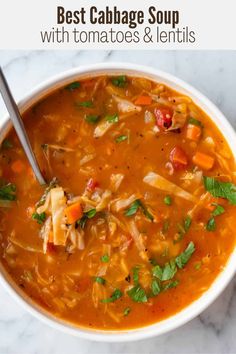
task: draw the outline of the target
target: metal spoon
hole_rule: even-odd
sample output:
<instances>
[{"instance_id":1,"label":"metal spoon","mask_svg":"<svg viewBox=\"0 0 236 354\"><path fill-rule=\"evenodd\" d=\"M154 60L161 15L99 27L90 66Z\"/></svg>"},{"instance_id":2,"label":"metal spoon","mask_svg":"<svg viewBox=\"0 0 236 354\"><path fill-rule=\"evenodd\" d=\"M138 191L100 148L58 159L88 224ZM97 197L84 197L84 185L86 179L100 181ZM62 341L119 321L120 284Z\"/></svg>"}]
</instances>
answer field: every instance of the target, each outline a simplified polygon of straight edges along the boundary
<instances>
[{"instance_id":1,"label":"metal spoon","mask_svg":"<svg viewBox=\"0 0 236 354\"><path fill-rule=\"evenodd\" d=\"M23 121L15 101L12 95L5 77L0 66L0 91L5 104L10 116L10 118L20 141L28 159L35 175L40 185L47 184L41 172L37 161L34 154L27 134L23 124Z\"/></svg>"}]
</instances>

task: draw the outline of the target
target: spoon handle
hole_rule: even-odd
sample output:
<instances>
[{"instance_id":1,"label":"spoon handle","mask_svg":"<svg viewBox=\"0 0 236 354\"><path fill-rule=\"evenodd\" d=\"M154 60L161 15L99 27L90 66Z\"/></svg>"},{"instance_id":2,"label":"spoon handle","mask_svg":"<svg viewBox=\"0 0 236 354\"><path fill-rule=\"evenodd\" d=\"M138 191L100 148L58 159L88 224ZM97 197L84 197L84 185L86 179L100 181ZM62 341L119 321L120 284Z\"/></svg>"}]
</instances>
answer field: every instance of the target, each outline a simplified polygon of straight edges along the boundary
<instances>
[{"instance_id":1,"label":"spoon handle","mask_svg":"<svg viewBox=\"0 0 236 354\"><path fill-rule=\"evenodd\" d=\"M47 184L40 170L39 166L32 149L28 136L24 127L22 119L19 111L14 99L12 95L5 77L0 66L0 90L2 97L4 101L14 127L24 150L32 168L35 175L40 185Z\"/></svg>"}]
</instances>

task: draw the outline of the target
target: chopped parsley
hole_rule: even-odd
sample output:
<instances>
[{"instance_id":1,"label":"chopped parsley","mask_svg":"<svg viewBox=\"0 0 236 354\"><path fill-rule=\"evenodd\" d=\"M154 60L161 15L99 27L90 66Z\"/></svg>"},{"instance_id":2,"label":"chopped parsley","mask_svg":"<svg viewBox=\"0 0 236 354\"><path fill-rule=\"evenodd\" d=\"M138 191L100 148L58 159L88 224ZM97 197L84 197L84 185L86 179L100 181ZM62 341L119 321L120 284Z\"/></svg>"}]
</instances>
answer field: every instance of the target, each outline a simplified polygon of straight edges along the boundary
<instances>
[{"instance_id":1,"label":"chopped parsley","mask_svg":"<svg viewBox=\"0 0 236 354\"><path fill-rule=\"evenodd\" d=\"M86 224L87 220L93 218L96 214L97 212L95 208L91 209L89 211L85 212L84 213L81 219L79 219L76 223L76 225L81 227L81 229L84 229Z\"/></svg>"},{"instance_id":2,"label":"chopped parsley","mask_svg":"<svg viewBox=\"0 0 236 354\"><path fill-rule=\"evenodd\" d=\"M188 262L195 250L195 247L193 242L190 242L187 247L180 255L175 258L175 262L178 267L178 268L182 269Z\"/></svg>"},{"instance_id":3,"label":"chopped parsley","mask_svg":"<svg viewBox=\"0 0 236 354\"><path fill-rule=\"evenodd\" d=\"M184 228L186 233L189 229L191 225L192 221L191 217L189 216L187 216L184 221Z\"/></svg>"},{"instance_id":4,"label":"chopped parsley","mask_svg":"<svg viewBox=\"0 0 236 354\"><path fill-rule=\"evenodd\" d=\"M116 144L117 143L119 143L124 141L128 139L128 136L126 135L121 135L119 136L115 139Z\"/></svg>"},{"instance_id":5,"label":"chopped parsley","mask_svg":"<svg viewBox=\"0 0 236 354\"><path fill-rule=\"evenodd\" d=\"M91 209L83 214L87 216L86 217L90 219L91 218L95 216L96 214L97 213L95 208Z\"/></svg>"},{"instance_id":6,"label":"chopped parsley","mask_svg":"<svg viewBox=\"0 0 236 354\"><path fill-rule=\"evenodd\" d=\"M82 102L76 102L76 106L81 107L88 108L92 108L93 106L93 102L91 101L84 101Z\"/></svg>"},{"instance_id":7,"label":"chopped parsley","mask_svg":"<svg viewBox=\"0 0 236 354\"><path fill-rule=\"evenodd\" d=\"M71 83L66 86L65 87L66 90L73 91L76 89L77 89L81 86L80 82L73 82Z\"/></svg>"},{"instance_id":8,"label":"chopped parsley","mask_svg":"<svg viewBox=\"0 0 236 354\"><path fill-rule=\"evenodd\" d=\"M111 79L113 80L111 80L113 85L118 87L123 88L125 87L127 83L127 79L125 75L120 75L122 76L118 76Z\"/></svg>"},{"instance_id":9,"label":"chopped parsley","mask_svg":"<svg viewBox=\"0 0 236 354\"><path fill-rule=\"evenodd\" d=\"M161 280L164 281L169 280L173 278L177 271L177 266L176 268L175 260L171 260L170 262L166 263L163 269L162 270L162 276Z\"/></svg>"},{"instance_id":10,"label":"chopped parsley","mask_svg":"<svg viewBox=\"0 0 236 354\"><path fill-rule=\"evenodd\" d=\"M100 257L102 258L100 258L102 262L107 263L108 263L110 258L109 258L108 254L104 254L104 255Z\"/></svg>"},{"instance_id":11,"label":"chopped parsley","mask_svg":"<svg viewBox=\"0 0 236 354\"><path fill-rule=\"evenodd\" d=\"M171 196L167 195L166 197L165 195L164 202L165 204L169 206L172 204L172 200Z\"/></svg>"},{"instance_id":12,"label":"chopped parsley","mask_svg":"<svg viewBox=\"0 0 236 354\"><path fill-rule=\"evenodd\" d=\"M105 120L109 122L110 123L115 123L119 122L119 118L117 114L113 114L115 115L107 115L105 118Z\"/></svg>"},{"instance_id":13,"label":"chopped parsley","mask_svg":"<svg viewBox=\"0 0 236 354\"><path fill-rule=\"evenodd\" d=\"M129 217L135 215L139 208L140 208L145 216L151 221L154 219L150 212L148 210L139 199L138 199L134 201L129 208L125 211L124 215Z\"/></svg>"},{"instance_id":14,"label":"chopped parsley","mask_svg":"<svg viewBox=\"0 0 236 354\"><path fill-rule=\"evenodd\" d=\"M220 205L216 203L212 203L213 206L217 206L216 207L212 213L212 216L217 216L223 214L225 211L225 209Z\"/></svg>"},{"instance_id":15,"label":"chopped parsley","mask_svg":"<svg viewBox=\"0 0 236 354\"><path fill-rule=\"evenodd\" d=\"M0 200L7 200L12 201L16 200L16 187L15 185L11 183L7 183L7 184L1 186L0 189Z\"/></svg>"},{"instance_id":16,"label":"chopped parsley","mask_svg":"<svg viewBox=\"0 0 236 354\"><path fill-rule=\"evenodd\" d=\"M206 230L212 232L213 230L214 232L216 228L216 224L215 219L216 218L212 217L208 220L206 227Z\"/></svg>"},{"instance_id":17,"label":"chopped parsley","mask_svg":"<svg viewBox=\"0 0 236 354\"><path fill-rule=\"evenodd\" d=\"M100 117L97 115L86 115L85 117L85 121L90 124L95 124L99 121Z\"/></svg>"},{"instance_id":18,"label":"chopped parsley","mask_svg":"<svg viewBox=\"0 0 236 354\"><path fill-rule=\"evenodd\" d=\"M189 230L192 223L192 218L191 220L190 216L187 216L183 221L183 225L178 223L177 225L178 227L178 236L176 240L175 238L175 242L177 242L183 239L184 236L188 231Z\"/></svg>"},{"instance_id":19,"label":"chopped parsley","mask_svg":"<svg viewBox=\"0 0 236 354\"><path fill-rule=\"evenodd\" d=\"M155 296L159 294L161 292L161 288L159 282L155 279L153 279L151 285L152 294Z\"/></svg>"},{"instance_id":20,"label":"chopped parsley","mask_svg":"<svg viewBox=\"0 0 236 354\"><path fill-rule=\"evenodd\" d=\"M43 224L46 219L46 214L45 212L39 213L36 212L32 214L32 219L37 221L38 224Z\"/></svg>"},{"instance_id":21,"label":"chopped parsley","mask_svg":"<svg viewBox=\"0 0 236 354\"><path fill-rule=\"evenodd\" d=\"M139 272L140 268L141 267L137 266L133 268L133 279L134 285L138 285L139 281Z\"/></svg>"},{"instance_id":22,"label":"chopped parsley","mask_svg":"<svg viewBox=\"0 0 236 354\"><path fill-rule=\"evenodd\" d=\"M141 204L140 200L138 199L134 201L131 205L125 212L125 216L128 216L129 217L134 215L138 210Z\"/></svg>"},{"instance_id":23,"label":"chopped parsley","mask_svg":"<svg viewBox=\"0 0 236 354\"><path fill-rule=\"evenodd\" d=\"M179 283L179 281L177 280L173 280L175 281L171 281L163 286L162 291L165 291L172 288L176 287Z\"/></svg>"},{"instance_id":24,"label":"chopped parsley","mask_svg":"<svg viewBox=\"0 0 236 354\"><path fill-rule=\"evenodd\" d=\"M200 126L201 128L202 124L201 121L198 120L194 118L190 117L188 121L188 123L193 125Z\"/></svg>"},{"instance_id":25,"label":"chopped parsley","mask_svg":"<svg viewBox=\"0 0 236 354\"><path fill-rule=\"evenodd\" d=\"M171 260L164 265L164 267L157 265L152 268L152 275L161 281L166 281L172 279L175 275L177 271L177 268L182 269L188 262L195 250L194 242L190 242L185 250L178 256L174 259Z\"/></svg>"},{"instance_id":26,"label":"chopped parsley","mask_svg":"<svg viewBox=\"0 0 236 354\"><path fill-rule=\"evenodd\" d=\"M141 303L146 302L148 301L147 296L144 289L139 285L137 285L128 290L127 293L128 295L133 301Z\"/></svg>"},{"instance_id":27,"label":"chopped parsley","mask_svg":"<svg viewBox=\"0 0 236 354\"><path fill-rule=\"evenodd\" d=\"M103 299L100 301L103 303L110 303L115 301L122 297L123 294L122 293L119 289L115 289L114 291L109 298Z\"/></svg>"},{"instance_id":28,"label":"chopped parsley","mask_svg":"<svg viewBox=\"0 0 236 354\"><path fill-rule=\"evenodd\" d=\"M211 193L214 197L218 197L227 199L231 204L236 205L236 185L232 183L228 182L223 182L219 181L212 177L208 177L204 176L204 185L206 190Z\"/></svg>"},{"instance_id":29,"label":"chopped parsley","mask_svg":"<svg viewBox=\"0 0 236 354\"><path fill-rule=\"evenodd\" d=\"M100 284L105 285L106 281L104 278L97 276L95 278L94 276L94 281Z\"/></svg>"}]
</instances>

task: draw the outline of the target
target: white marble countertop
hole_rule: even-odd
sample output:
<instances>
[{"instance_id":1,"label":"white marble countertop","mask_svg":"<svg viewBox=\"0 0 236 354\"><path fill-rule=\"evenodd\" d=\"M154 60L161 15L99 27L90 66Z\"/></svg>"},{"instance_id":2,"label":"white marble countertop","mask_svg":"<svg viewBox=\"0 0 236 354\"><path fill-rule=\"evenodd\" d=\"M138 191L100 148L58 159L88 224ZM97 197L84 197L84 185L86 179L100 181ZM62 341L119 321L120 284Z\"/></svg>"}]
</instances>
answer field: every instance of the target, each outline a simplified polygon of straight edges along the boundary
<instances>
[{"instance_id":1,"label":"white marble countertop","mask_svg":"<svg viewBox=\"0 0 236 354\"><path fill-rule=\"evenodd\" d=\"M201 315L184 326L170 333L152 339L129 343L119 344L96 343L76 338L57 331L40 322L22 309L9 296L4 289L0 286L0 354L79 354L100 354L153 353L164 354L169 353L205 354L236 353L236 281L234 279L220 297ZM31 87L54 74L79 65L107 61L125 61L152 66L171 73L185 80L200 90L216 103L236 129L236 52L185 51L181 52L167 51L96 51L0 51L0 65L2 65L16 99L20 99ZM5 110L2 102L0 99L0 120Z\"/></svg>"}]
</instances>

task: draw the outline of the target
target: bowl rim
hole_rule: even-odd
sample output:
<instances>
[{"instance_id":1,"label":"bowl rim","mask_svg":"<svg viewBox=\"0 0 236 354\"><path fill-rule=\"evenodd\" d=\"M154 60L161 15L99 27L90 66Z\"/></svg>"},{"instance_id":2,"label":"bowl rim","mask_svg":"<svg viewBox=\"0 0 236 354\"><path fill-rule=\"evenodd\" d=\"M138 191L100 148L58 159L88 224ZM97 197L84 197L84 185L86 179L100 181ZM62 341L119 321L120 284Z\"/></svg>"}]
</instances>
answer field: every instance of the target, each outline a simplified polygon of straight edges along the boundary
<instances>
[{"instance_id":1,"label":"bowl rim","mask_svg":"<svg viewBox=\"0 0 236 354\"><path fill-rule=\"evenodd\" d=\"M180 311L165 319L153 324L138 328L122 330L111 330L107 331L80 327L51 315L33 302L29 302L27 297L23 298L17 285L7 279L8 273L1 264L0 275L0 282L10 295L25 309L35 317L55 329L61 330L65 333L86 339L104 342L125 342L149 338L163 334L173 330L185 324L197 316L203 311L216 299L229 283L236 271L236 245L224 268L216 278L208 289L196 300L191 303ZM184 93L191 97L198 106L209 115L211 119L217 126L221 130L223 135L230 147L233 154L236 160L236 134L230 123L217 107L204 95L199 91L184 81L169 73L146 66L130 63L118 62L93 64L74 68L55 75L37 85L20 100L19 99L18 105L21 111L25 111L34 103L38 101L48 93L70 82L74 79L83 76L94 76L103 74L115 75L122 73L129 75L145 77L155 81L160 81L176 91ZM0 133L2 140L10 127L9 118L7 115L0 121Z\"/></svg>"}]
</instances>

